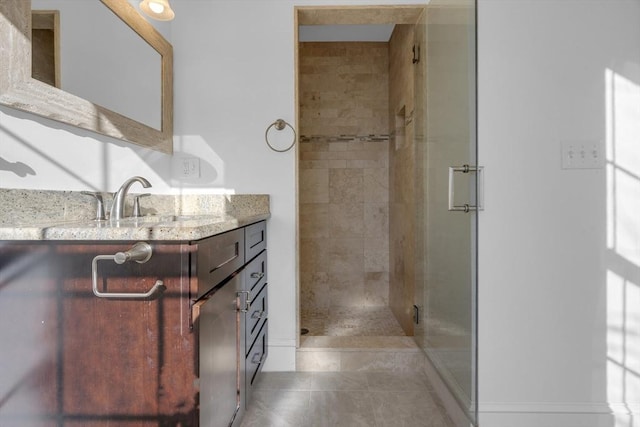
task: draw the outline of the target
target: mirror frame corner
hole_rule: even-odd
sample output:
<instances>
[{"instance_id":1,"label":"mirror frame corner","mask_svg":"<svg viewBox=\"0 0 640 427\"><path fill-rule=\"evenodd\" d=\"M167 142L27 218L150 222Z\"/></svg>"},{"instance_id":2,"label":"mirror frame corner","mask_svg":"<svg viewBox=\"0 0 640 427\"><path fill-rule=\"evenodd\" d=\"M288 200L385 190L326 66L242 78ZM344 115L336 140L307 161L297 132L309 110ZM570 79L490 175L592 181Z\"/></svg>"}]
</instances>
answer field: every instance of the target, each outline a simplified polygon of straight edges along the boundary
<instances>
[{"instance_id":1,"label":"mirror frame corner","mask_svg":"<svg viewBox=\"0 0 640 427\"><path fill-rule=\"evenodd\" d=\"M173 154L173 49L170 43L125 0L99 0L161 55L161 130L156 129L79 97L39 81L31 77L31 0L11 0L0 2L0 39L9 41L9 46L0 50L0 104L9 107L138 145L150 149L169 154Z\"/></svg>"}]
</instances>

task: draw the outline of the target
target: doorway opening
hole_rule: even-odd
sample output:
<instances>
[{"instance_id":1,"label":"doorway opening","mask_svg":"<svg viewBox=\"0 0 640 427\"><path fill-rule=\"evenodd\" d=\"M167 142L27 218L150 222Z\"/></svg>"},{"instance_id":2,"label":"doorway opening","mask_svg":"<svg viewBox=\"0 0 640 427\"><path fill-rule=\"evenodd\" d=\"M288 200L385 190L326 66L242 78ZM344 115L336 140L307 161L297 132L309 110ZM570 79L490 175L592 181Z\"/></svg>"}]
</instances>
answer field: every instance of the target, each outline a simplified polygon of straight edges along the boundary
<instances>
[{"instance_id":1,"label":"doorway opening","mask_svg":"<svg viewBox=\"0 0 640 427\"><path fill-rule=\"evenodd\" d=\"M394 185L394 164L398 145L405 147L405 126L409 126L413 107L413 66L414 29L426 7L416 6L340 7L296 7L296 47L297 117L299 141L298 176L298 331L309 330L298 335L300 349L308 348L309 343L321 343L329 347L398 348L416 347L411 364L419 365L421 355L413 339L413 291L405 285L405 265L395 267L391 258L404 243L392 241L394 203L405 196L402 187L409 185L401 171ZM398 114L402 114L400 130L396 122ZM304 365L300 356L298 366Z\"/></svg>"}]
</instances>

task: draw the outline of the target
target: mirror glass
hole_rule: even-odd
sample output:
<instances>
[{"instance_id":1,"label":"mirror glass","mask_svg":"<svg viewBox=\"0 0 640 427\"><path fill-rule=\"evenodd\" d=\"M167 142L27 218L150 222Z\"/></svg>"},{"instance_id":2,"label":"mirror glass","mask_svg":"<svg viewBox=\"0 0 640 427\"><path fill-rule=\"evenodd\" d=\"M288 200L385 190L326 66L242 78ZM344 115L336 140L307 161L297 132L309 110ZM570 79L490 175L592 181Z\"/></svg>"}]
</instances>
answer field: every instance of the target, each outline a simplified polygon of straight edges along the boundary
<instances>
[{"instance_id":1,"label":"mirror glass","mask_svg":"<svg viewBox=\"0 0 640 427\"><path fill-rule=\"evenodd\" d=\"M126 0L33 0L33 10L31 0L2 0L0 4L0 40L11 40L0 51L0 104L126 141L165 153L172 153L173 127L173 48L152 25ZM32 12L37 14L43 9L55 12L58 29L53 45L57 50L53 55L57 63L51 79L38 80L31 75L40 77L38 72L32 73Z\"/></svg>"},{"instance_id":2,"label":"mirror glass","mask_svg":"<svg viewBox=\"0 0 640 427\"><path fill-rule=\"evenodd\" d=\"M32 0L32 12L55 10L58 14L59 32L58 52L53 55L56 59L60 70L59 87L63 90L138 121L159 130L161 126L161 58L159 53L102 3L97 0L80 1L74 0ZM36 47L37 39L33 37L32 56L38 51Z\"/></svg>"}]
</instances>

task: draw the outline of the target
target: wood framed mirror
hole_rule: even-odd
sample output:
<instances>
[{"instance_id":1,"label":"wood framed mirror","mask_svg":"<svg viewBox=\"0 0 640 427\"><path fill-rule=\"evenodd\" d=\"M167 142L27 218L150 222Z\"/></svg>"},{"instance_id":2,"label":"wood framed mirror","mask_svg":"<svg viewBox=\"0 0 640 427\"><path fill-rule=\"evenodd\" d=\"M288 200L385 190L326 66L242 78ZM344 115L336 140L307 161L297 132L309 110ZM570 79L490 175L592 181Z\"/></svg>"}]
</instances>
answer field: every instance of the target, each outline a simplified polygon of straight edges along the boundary
<instances>
[{"instance_id":1,"label":"wood framed mirror","mask_svg":"<svg viewBox=\"0 0 640 427\"><path fill-rule=\"evenodd\" d=\"M171 44L125 0L88 0L102 3L160 55L160 124L157 128L51 85L38 80L32 77L32 19L31 0L3 0L0 4L0 99L0 105L6 106L125 141L154 150L171 154L173 149L173 52Z\"/></svg>"}]
</instances>

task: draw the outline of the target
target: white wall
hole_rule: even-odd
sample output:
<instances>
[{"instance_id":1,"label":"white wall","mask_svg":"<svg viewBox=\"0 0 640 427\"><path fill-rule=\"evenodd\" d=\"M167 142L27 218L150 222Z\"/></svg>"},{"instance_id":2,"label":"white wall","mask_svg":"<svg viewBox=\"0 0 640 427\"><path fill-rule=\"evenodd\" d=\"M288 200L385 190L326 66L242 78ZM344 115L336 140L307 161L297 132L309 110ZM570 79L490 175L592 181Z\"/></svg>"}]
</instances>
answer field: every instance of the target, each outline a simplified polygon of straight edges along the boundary
<instances>
[{"instance_id":1,"label":"white wall","mask_svg":"<svg viewBox=\"0 0 640 427\"><path fill-rule=\"evenodd\" d=\"M486 210L480 214L479 363L480 422L482 427L609 426L636 426L640 399L640 341L638 336L640 317L640 210L640 0L521 0L515 1L479 0L479 163L486 167ZM572 141L603 141L609 152L606 169L561 170L561 141ZM636 411L636 420L633 424L628 412Z\"/></svg>"},{"instance_id":2,"label":"white wall","mask_svg":"<svg viewBox=\"0 0 640 427\"><path fill-rule=\"evenodd\" d=\"M264 132L268 125L280 117L294 124L294 6L328 4L360 5L375 4L422 4L420 0L369 1L349 0L334 1L256 0L182 0L171 3L177 17L165 31L174 47L175 133L173 158L23 113L0 107L0 186L6 188L81 190L90 189L114 191L127 177L143 174L153 185L151 191L156 193L205 192L270 193L272 217L269 221L270 319L269 337L270 355L265 370L293 370L295 365L296 312L295 297L295 151L277 153L269 150L264 141ZM174 180L172 176L172 163L184 156L197 156L201 163L201 178L189 181Z\"/></svg>"}]
</instances>

